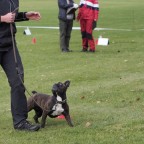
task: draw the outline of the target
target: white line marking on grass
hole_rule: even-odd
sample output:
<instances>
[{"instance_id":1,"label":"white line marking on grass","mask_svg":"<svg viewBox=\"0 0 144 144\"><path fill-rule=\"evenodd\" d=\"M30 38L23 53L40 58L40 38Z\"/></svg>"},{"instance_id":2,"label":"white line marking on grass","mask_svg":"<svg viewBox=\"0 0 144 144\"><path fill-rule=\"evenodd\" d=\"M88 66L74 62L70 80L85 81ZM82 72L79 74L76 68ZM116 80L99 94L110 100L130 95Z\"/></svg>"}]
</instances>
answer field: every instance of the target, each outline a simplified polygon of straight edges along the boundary
<instances>
[{"instance_id":1,"label":"white line marking on grass","mask_svg":"<svg viewBox=\"0 0 144 144\"><path fill-rule=\"evenodd\" d=\"M59 29L59 27L55 27L41 26L17 26L17 28L28 28L26 27L30 28L41 29ZM94 29L98 31L103 30L116 31L133 31L130 29L120 29L106 28L96 28ZM80 30L80 27L73 27L73 30ZM144 30L144 29L140 29L143 30Z\"/></svg>"}]
</instances>

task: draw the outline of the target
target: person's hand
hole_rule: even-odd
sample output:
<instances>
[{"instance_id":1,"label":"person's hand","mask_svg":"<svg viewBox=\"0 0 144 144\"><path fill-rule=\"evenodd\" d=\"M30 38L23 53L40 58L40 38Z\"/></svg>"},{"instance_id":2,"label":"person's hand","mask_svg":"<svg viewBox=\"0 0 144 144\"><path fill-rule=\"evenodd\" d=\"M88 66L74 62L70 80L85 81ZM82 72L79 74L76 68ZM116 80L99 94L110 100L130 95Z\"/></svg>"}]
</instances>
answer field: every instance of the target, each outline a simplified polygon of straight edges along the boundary
<instances>
[{"instance_id":1,"label":"person's hand","mask_svg":"<svg viewBox=\"0 0 144 144\"><path fill-rule=\"evenodd\" d=\"M92 30L94 30L97 26L97 21L95 19L92 24Z\"/></svg>"},{"instance_id":2,"label":"person's hand","mask_svg":"<svg viewBox=\"0 0 144 144\"><path fill-rule=\"evenodd\" d=\"M78 8L78 4L75 4L74 2L73 6L76 10Z\"/></svg>"},{"instance_id":3,"label":"person's hand","mask_svg":"<svg viewBox=\"0 0 144 144\"><path fill-rule=\"evenodd\" d=\"M26 17L30 20L40 20L41 16L39 12L35 12L31 11L26 13Z\"/></svg>"},{"instance_id":4,"label":"person's hand","mask_svg":"<svg viewBox=\"0 0 144 144\"><path fill-rule=\"evenodd\" d=\"M15 18L15 13L7 13L6 15L2 16L1 17L1 22L12 23L14 22Z\"/></svg>"},{"instance_id":5,"label":"person's hand","mask_svg":"<svg viewBox=\"0 0 144 144\"><path fill-rule=\"evenodd\" d=\"M79 18L77 16L76 21L77 22L79 22Z\"/></svg>"},{"instance_id":6,"label":"person's hand","mask_svg":"<svg viewBox=\"0 0 144 144\"><path fill-rule=\"evenodd\" d=\"M81 17L81 14L79 12L76 18L76 20L78 23Z\"/></svg>"}]
</instances>

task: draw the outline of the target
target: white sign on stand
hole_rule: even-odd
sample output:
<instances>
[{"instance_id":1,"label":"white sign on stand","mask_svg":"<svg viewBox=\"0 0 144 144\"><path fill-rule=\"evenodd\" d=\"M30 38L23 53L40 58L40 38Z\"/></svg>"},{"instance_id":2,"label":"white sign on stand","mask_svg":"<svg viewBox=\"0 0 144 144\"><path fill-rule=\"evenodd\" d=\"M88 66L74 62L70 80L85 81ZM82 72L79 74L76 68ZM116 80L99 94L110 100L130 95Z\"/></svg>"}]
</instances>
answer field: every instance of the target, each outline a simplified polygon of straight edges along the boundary
<instances>
[{"instance_id":1,"label":"white sign on stand","mask_svg":"<svg viewBox=\"0 0 144 144\"><path fill-rule=\"evenodd\" d=\"M24 30L24 34L27 35L31 35L31 32L29 28L28 27Z\"/></svg>"},{"instance_id":2,"label":"white sign on stand","mask_svg":"<svg viewBox=\"0 0 144 144\"><path fill-rule=\"evenodd\" d=\"M98 44L96 45L100 45L107 46L109 43L109 39L107 38L98 38Z\"/></svg>"}]
</instances>

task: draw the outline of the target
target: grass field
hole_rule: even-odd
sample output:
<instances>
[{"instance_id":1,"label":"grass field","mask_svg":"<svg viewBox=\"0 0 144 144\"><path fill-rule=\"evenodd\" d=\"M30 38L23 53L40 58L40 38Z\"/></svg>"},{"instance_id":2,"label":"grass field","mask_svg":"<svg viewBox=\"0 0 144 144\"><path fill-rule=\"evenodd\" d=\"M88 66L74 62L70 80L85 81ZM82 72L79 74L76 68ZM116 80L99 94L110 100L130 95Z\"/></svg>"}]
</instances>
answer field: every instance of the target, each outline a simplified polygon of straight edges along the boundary
<instances>
[{"instance_id":1,"label":"grass field","mask_svg":"<svg viewBox=\"0 0 144 144\"><path fill-rule=\"evenodd\" d=\"M61 53L59 46L59 31L52 29L37 29L31 28L32 35L28 36L23 35L24 28L18 28L17 37L17 42L24 66L25 70L25 85L29 91L35 90L44 93L51 94L51 89L53 84L60 81L70 80L71 84L67 92L68 101L70 108L70 113L75 126L71 128L67 125L66 121L62 119L53 119L47 118L46 127L37 132L32 133L26 132L19 132L14 130L12 124L12 119L10 109L10 98L9 93L10 89L5 75L2 69L0 67L0 144L45 144L53 144L57 143L62 144L144 144L144 139L143 135L144 131L144 49L144 21L143 16L144 0L120 0L99 0L100 8L100 13L99 17L98 28L111 28L116 30L95 30L93 34L95 38L101 35L110 39L110 45L106 46L96 46L97 51L93 54L89 53L81 53L81 36L79 30L73 30L70 45L73 52L71 53ZM26 1L22 0L20 3L20 11L26 11L33 10L40 11L42 18L39 22L30 22L17 23L17 26L58 26L58 21L57 16L58 12L57 1L51 0L36 1L32 0ZM29 120L34 123L33 118L34 112L29 112ZM32 38L36 37L36 44L32 44ZM75 20L74 26L80 26ZM76 0L77 4L80 1ZM26 93L27 97L30 96Z\"/></svg>"}]
</instances>

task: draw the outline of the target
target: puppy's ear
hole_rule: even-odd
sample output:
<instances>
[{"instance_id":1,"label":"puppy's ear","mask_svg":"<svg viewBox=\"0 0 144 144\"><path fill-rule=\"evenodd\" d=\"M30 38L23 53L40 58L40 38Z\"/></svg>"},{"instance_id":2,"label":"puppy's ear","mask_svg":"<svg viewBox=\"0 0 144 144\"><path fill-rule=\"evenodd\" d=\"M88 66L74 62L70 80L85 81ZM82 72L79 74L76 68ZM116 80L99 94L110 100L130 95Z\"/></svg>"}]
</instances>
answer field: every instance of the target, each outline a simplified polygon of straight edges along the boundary
<instances>
[{"instance_id":1,"label":"puppy's ear","mask_svg":"<svg viewBox=\"0 0 144 144\"><path fill-rule=\"evenodd\" d=\"M68 80L66 81L64 82L66 83L64 83L66 87L69 87L70 85L70 81Z\"/></svg>"}]
</instances>

